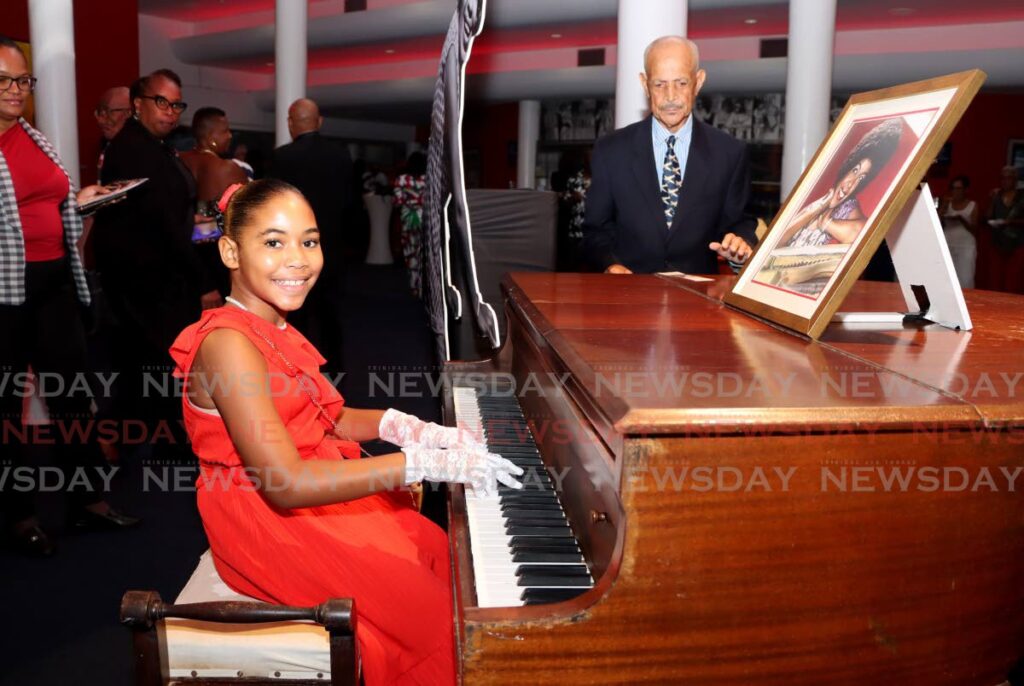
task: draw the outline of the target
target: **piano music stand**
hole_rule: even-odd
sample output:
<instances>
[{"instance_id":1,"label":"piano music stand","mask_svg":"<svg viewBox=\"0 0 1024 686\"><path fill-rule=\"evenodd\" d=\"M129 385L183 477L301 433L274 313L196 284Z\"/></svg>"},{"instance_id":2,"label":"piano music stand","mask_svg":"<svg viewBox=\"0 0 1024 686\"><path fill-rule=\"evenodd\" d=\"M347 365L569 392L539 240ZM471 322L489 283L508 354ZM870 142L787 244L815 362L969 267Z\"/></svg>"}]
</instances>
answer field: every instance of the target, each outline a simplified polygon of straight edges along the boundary
<instances>
[{"instance_id":1,"label":"piano music stand","mask_svg":"<svg viewBox=\"0 0 1024 686\"><path fill-rule=\"evenodd\" d=\"M955 330L971 330L972 324L943 232L928 185L924 183L911 197L886 237L899 283L908 309L908 313L886 312L836 312L831 323L891 325L898 327L907 322L918 321L932 322Z\"/></svg>"}]
</instances>

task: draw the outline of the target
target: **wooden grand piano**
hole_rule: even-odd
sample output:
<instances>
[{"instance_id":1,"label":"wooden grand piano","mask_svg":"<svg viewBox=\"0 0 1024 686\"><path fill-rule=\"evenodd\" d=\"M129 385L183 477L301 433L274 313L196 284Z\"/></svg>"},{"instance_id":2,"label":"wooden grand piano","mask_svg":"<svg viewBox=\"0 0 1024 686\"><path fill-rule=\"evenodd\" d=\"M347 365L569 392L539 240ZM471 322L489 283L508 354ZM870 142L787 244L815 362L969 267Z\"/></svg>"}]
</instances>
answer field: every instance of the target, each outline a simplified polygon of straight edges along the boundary
<instances>
[{"instance_id":1,"label":"wooden grand piano","mask_svg":"<svg viewBox=\"0 0 1024 686\"><path fill-rule=\"evenodd\" d=\"M704 284L654 277L543 273L505 277L508 341L495 360L447 366L446 420L466 423L465 399L458 413L453 395L508 396L507 379L515 378L517 400L552 484L583 563L590 583L518 606L516 560L506 572L513 591L478 588L480 574L501 574L503 563L490 567L474 517L481 505L459 487L450 494L450 523L461 683L466 684L955 684L991 686L1005 682L1024 651L1024 298L980 291L966 294L977 329L960 333L933 326L888 331L832 326L817 343L722 306L729 276ZM902 304L894 284L860 283L844 304L847 310L894 310ZM506 509L532 519L530 501Z\"/></svg>"}]
</instances>

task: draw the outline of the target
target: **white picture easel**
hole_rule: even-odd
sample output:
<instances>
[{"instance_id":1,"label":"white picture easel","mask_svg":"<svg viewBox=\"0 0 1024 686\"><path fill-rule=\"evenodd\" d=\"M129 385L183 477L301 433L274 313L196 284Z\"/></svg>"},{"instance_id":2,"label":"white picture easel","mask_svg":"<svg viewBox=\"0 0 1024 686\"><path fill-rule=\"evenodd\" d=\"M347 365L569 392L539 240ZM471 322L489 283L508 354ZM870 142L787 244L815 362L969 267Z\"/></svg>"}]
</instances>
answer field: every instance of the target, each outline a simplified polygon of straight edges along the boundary
<instances>
[{"instance_id":1,"label":"white picture easel","mask_svg":"<svg viewBox=\"0 0 1024 686\"><path fill-rule=\"evenodd\" d=\"M832 319L832 323L855 324L889 324L900 326L908 319L929 321L954 330L971 330L972 324L937 213L934 200L926 183L914 193L886 236L896 273L907 307L907 312L837 312Z\"/></svg>"}]
</instances>

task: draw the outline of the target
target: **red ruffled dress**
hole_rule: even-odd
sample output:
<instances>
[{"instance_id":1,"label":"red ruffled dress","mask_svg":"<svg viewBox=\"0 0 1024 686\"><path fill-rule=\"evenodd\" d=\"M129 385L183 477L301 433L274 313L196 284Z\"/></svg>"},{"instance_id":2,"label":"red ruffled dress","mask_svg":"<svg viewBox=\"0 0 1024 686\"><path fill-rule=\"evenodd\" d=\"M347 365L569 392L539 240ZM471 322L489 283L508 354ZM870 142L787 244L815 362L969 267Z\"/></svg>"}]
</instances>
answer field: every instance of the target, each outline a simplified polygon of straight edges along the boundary
<instances>
[{"instance_id":1,"label":"red ruffled dress","mask_svg":"<svg viewBox=\"0 0 1024 686\"><path fill-rule=\"evenodd\" d=\"M247 478L241 460L218 413L195 406L183 393L184 422L202 469L197 484L198 506L218 573L229 586L242 594L277 604L309 606L333 597L354 597L357 614L357 632L366 686L418 684L433 686L455 683L452 607L448 545L445 532L414 510L408 492L390 492L325 506L284 510L269 504ZM326 436L327 424L300 384L304 383L333 417L339 413L344 399L318 371L324 361L314 347L291 326L281 329L255 315L232 306L205 311L199 322L183 330L170 351L186 384L196 354L206 335L218 328L231 328L244 334L266 357L274 404L301 457L308 460L360 459L358 444ZM257 327L297 369L290 369L252 326Z\"/></svg>"}]
</instances>

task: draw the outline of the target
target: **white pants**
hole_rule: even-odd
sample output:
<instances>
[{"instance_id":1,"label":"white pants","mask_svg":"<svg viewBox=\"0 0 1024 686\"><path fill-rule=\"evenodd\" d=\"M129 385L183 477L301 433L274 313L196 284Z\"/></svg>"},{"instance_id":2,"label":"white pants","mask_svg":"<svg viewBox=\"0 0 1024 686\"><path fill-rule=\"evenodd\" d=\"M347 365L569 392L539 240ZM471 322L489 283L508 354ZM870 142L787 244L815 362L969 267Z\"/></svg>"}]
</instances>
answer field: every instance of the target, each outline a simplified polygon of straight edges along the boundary
<instances>
[{"instance_id":1,"label":"white pants","mask_svg":"<svg viewBox=\"0 0 1024 686\"><path fill-rule=\"evenodd\" d=\"M951 256L958 280L962 288L973 288L975 281L976 255L977 255L976 240L972 234L961 226L954 226L943 230Z\"/></svg>"}]
</instances>

